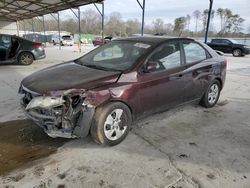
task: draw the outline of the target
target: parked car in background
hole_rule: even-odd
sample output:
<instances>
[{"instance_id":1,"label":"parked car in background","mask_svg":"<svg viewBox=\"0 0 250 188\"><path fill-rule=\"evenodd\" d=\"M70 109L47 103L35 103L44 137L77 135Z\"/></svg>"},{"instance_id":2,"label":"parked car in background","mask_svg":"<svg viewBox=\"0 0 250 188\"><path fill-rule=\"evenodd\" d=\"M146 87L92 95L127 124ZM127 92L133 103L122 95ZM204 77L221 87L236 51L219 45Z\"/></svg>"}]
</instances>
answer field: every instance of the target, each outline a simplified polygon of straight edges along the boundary
<instances>
[{"instance_id":1,"label":"parked car in background","mask_svg":"<svg viewBox=\"0 0 250 188\"><path fill-rule=\"evenodd\" d=\"M223 39L212 39L210 43L208 43L206 44L215 50L216 50L220 51L224 53L229 53L234 55L232 56L238 57L250 54L250 46L248 45L239 44L236 40L231 39L227 39L221 38Z\"/></svg>"},{"instance_id":2,"label":"parked car in background","mask_svg":"<svg viewBox=\"0 0 250 188\"><path fill-rule=\"evenodd\" d=\"M59 38L59 36L57 35L53 35L51 41L52 39L52 42L54 45L59 44L62 46L73 46L74 42L73 37L70 35L63 35L60 37L60 41Z\"/></svg>"},{"instance_id":3,"label":"parked car in background","mask_svg":"<svg viewBox=\"0 0 250 188\"><path fill-rule=\"evenodd\" d=\"M92 41L93 45L95 46L99 46L107 43L111 41L112 39L112 37L108 36L110 37L105 37L104 40L100 37L93 38L95 39L93 40Z\"/></svg>"},{"instance_id":4,"label":"parked car in background","mask_svg":"<svg viewBox=\"0 0 250 188\"><path fill-rule=\"evenodd\" d=\"M42 59L46 57L44 48L42 44L37 42L33 42L17 36L11 35L0 34L0 63L6 63L4 64L11 63L18 63L24 65L28 65L32 64L34 60Z\"/></svg>"},{"instance_id":5,"label":"parked car in background","mask_svg":"<svg viewBox=\"0 0 250 188\"><path fill-rule=\"evenodd\" d=\"M118 39L97 48L78 59L51 67L40 71L25 78L21 83L19 93L23 95L21 99L21 104L27 116L44 129L47 134L53 137L64 137L68 138L85 137L90 133L95 141L101 144L111 145L115 145L121 142L127 135L131 127L132 121L149 115L158 112L184 104L193 102L197 102L207 108L213 107L217 102L225 82L226 70L226 59L218 54L207 45L197 42L192 39L182 38L144 37L136 37L134 38Z\"/></svg>"}]
</instances>

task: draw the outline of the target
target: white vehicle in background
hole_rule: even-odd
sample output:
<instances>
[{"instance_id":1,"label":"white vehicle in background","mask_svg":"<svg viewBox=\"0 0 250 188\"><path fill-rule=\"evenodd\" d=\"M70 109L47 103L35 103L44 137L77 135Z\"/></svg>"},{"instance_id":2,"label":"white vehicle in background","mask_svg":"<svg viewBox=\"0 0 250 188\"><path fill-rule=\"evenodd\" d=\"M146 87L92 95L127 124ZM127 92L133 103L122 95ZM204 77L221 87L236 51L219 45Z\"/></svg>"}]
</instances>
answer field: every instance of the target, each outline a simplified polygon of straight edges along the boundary
<instances>
[{"instance_id":1,"label":"white vehicle in background","mask_svg":"<svg viewBox=\"0 0 250 188\"><path fill-rule=\"evenodd\" d=\"M54 35L51 40L54 45L59 44L62 46L73 46L74 42L73 37L70 35L63 35L60 37L60 41L59 38L59 36L58 35Z\"/></svg>"}]
</instances>

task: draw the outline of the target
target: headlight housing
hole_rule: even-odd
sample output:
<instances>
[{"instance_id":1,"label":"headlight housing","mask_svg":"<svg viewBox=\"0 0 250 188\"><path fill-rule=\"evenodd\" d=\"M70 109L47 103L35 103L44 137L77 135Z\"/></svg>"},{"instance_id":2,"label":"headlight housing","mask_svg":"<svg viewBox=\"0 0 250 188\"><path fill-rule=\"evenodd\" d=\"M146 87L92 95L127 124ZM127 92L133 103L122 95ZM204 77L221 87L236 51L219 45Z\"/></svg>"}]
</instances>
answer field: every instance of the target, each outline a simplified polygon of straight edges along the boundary
<instances>
[{"instance_id":1,"label":"headlight housing","mask_svg":"<svg viewBox=\"0 0 250 188\"><path fill-rule=\"evenodd\" d=\"M36 97L32 99L26 107L26 111L27 110L39 107L44 108L54 107L59 106L65 103L65 100L61 97L46 97L42 96L40 97Z\"/></svg>"},{"instance_id":2,"label":"headlight housing","mask_svg":"<svg viewBox=\"0 0 250 188\"><path fill-rule=\"evenodd\" d=\"M248 44L247 46L243 46L246 48L250 49L250 46Z\"/></svg>"}]
</instances>

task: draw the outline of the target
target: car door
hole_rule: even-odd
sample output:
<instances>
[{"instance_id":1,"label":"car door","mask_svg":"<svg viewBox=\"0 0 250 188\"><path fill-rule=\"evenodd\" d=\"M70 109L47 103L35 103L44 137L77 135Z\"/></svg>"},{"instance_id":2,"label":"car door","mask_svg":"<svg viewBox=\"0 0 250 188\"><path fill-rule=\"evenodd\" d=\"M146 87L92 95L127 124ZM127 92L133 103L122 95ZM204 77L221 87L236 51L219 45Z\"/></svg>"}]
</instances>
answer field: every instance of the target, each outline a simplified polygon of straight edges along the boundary
<instances>
[{"instance_id":1,"label":"car door","mask_svg":"<svg viewBox=\"0 0 250 188\"><path fill-rule=\"evenodd\" d=\"M232 44L229 40L225 39L221 39L221 43L218 47L218 50L223 52L226 53L231 53L232 52L232 48L231 44Z\"/></svg>"},{"instance_id":2,"label":"car door","mask_svg":"<svg viewBox=\"0 0 250 188\"><path fill-rule=\"evenodd\" d=\"M140 87L138 94L140 96L141 110L142 114L146 114L155 112L183 103L184 99L183 96L183 92L184 84L182 72L185 68L183 64L182 56L179 42L167 42L155 50L144 63L144 67L142 72L138 76L138 80Z\"/></svg>"},{"instance_id":3,"label":"car door","mask_svg":"<svg viewBox=\"0 0 250 188\"><path fill-rule=\"evenodd\" d=\"M8 60L9 55L11 47L11 36L5 35L0 35L0 61L3 61L1 62Z\"/></svg>"},{"instance_id":4,"label":"car door","mask_svg":"<svg viewBox=\"0 0 250 188\"><path fill-rule=\"evenodd\" d=\"M206 78L207 78L212 68L213 63L210 55L205 48L198 43L197 42L188 40L189 41L182 41L181 45L183 52L184 50L185 58L185 69L183 72L183 77L185 84L184 89L185 97L185 101L190 101L195 100L200 98L204 92L204 86L207 82Z\"/></svg>"}]
</instances>

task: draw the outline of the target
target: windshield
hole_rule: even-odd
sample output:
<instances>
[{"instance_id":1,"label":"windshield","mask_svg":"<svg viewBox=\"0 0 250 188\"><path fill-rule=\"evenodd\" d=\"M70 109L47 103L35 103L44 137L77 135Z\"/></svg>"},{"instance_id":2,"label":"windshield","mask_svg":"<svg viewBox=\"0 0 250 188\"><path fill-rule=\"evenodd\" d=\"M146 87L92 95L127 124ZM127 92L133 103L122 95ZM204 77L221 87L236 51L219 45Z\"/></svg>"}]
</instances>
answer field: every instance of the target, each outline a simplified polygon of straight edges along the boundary
<instances>
[{"instance_id":1,"label":"windshield","mask_svg":"<svg viewBox=\"0 0 250 188\"><path fill-rule=\"evenodd\" d=\"M234 44L239 44L239 42L233 39L228 39Z\"/></svg>"},{"instance_id":2,"label":"windshield","mask_svg":"<svg viewBox=\"0 0 250 188\"><path fill-rule=\"evenodd\" d=\"M137 59L143 55L147 50L150 46L149 44L132 41L114 41L99 47L82 57L77 60L76 63L78 63L84 66L85 66L98 69L114 71L124 71L130 68L136 63Z\"/></svg>"}]
</instances>

